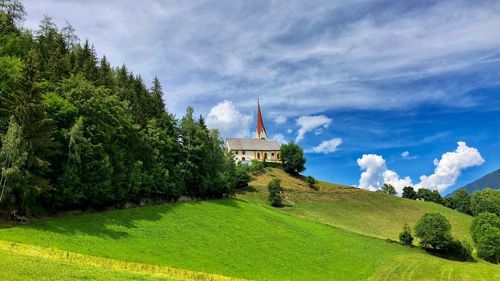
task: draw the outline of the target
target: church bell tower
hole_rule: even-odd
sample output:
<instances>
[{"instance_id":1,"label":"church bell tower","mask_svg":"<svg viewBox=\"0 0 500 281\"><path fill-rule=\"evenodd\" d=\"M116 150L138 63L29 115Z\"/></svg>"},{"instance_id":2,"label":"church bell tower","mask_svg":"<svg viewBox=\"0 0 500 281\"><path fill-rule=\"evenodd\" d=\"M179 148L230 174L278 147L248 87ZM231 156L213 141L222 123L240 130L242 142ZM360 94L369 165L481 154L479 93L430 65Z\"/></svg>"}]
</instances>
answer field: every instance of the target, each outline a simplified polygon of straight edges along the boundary
<instances>
[{"instance_id":1,"label":"church bell tower","mask_svg":"<svg viewBox=\"0 0 500 281\"><path fill-rule=\"evenodd\" d=\"M263 120L261 112L260 103L258 100L258 106L257 121L256 134L255 138L258 139L267 139L267 136L263 121Z\"/></svg>"}]
</instances>

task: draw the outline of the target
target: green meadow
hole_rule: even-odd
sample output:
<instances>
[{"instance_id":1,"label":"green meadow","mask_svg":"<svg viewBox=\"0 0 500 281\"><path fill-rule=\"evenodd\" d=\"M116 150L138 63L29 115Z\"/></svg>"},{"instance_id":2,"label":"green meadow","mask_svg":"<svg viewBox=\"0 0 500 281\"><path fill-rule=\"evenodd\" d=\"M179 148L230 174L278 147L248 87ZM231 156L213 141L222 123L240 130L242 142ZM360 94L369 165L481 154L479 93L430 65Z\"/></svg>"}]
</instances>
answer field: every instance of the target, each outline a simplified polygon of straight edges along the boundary
<instances>
[{"instance_id":1,"label":"green meadow","mask_svg":"<svg viewBox=\"0 0 500 281\"><path fill-rule=\"evenodd\" d=\"M429 203L414 202L350 188L322 183L320 191L309 190L300 179L287 176L278 170L273 169L255 178L252 190L241 193L234 199L167 204L140 208L67 216L43 220L27 225L0 229L0 245L13 242L38 249L35 258L28 258L22 253L16 253L16 248L0 248L0 256L9 263L3 265L2 276L16 276L17 280L31 280L40 264L44 264L40 280L61 274L61 279L142 280L146 278L169 278L173 280L230 280L234 278L259 280L500 280L500 267L482 261L472 262L456 262L433 256L417 248L409 248L387 241L386 237L395 239L405 221L412 223L425 211L441 211L452 221L455 235L468 239L467 229L471 218ZM276 209L268 206L263 183L273 177L281 177L287 192L287 208ZM65 253L55 260L42 255L43 250L75 253L77 258L64 259ZM120 265L110 271L100 270L115 263ZM395 213L402 206L412 214ZM164 272L155 276L153 272ZM206 276L201 273L216 274Z\"/></svg>"}]
</instances>

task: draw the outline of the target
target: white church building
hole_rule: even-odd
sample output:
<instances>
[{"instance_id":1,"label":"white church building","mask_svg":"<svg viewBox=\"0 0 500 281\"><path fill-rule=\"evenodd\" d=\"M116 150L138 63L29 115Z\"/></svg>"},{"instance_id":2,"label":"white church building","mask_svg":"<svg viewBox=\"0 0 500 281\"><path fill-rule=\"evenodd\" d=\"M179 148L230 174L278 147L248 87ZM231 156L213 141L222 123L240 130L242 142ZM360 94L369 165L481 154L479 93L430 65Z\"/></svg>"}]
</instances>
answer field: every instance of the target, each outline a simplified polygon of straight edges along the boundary
<instances>
[{"instance_id":1,"label":"white church building","mask_svg":"<svg viewBox=\"0 0 500 281\"><path fill-rule=\"evenodd\" d=\"M247 138L227 138L226 149L234 153L235 161L240 162L256 161L277 162L281 162L280 150L280 146L278 142L274 140L269 140L265 129L259 101L258 103L257 122L255 138L251 139Z\"/></svg>"}]
</instances>

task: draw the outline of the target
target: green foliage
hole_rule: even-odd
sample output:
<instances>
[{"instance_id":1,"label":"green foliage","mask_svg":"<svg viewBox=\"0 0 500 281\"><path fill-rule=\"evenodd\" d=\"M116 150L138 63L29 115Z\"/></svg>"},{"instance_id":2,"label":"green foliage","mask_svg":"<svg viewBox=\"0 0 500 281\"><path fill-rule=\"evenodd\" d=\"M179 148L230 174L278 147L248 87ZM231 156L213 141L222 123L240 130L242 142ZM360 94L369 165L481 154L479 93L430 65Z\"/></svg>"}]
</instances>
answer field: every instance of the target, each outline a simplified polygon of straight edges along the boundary
<instances>
[{"instance_id":1,"label":"green foliage","mask_svg":"<svg viewBox=\"0 0 500 281\"><path fill-rule=\"evenodd\" d=\"M399 241L401 245L407 246L411 246L413 245L413 241L414 239L411 233L411 229L406 222L403 228L403 229L399 235Z\"/></svg>"},{"instance_id":2,"label":"green foliage","mask_svg":"<svg viewBox=\"0 0 500 281\"><path fill-rule=\"evenodd\" d=\"M494 263L500 263L500 217L493 213L481 213L475 217L471 226L471 235L478 248L478 256L484 259Z\"/></svg>"},{"instance_id":3,"label":"green foliage","mask_svg":"<svg viewBox=\"0 0 500 281\"><path fill-rule=\"evenodd\" d=\"M417 237L420 238L420 245L425 248L428 248L436 250L443 250L447 248L452 241L451 230L451 225L445 217L439 213L425 213L422 217L417 223L415 227L415 232Z\"/></svg>"},{"instance_id":4,"label":"green foliage","mask_svg":"<svg viewBox=\"0 0 500 281\"><path fill-rule=\"evenodd\" d=\"M250 167L246 165L238 164L237 164L235 168L235 180L236 188L243 188L248 187L249 183L251 180L250 171Z\"/></svg>"},{"instance_id":5,"label":"green foliage","mask_svg":"<svg viewBox=\"0 0 500 281\"><path fill-rule=\"evenodd\" d=\"M448 257L456 260L465 261L472 261L473 259L472 255L473 249L469 242L465 241L456 240L452 240L448 246L445 252Z\"/></svg>"},{"instance_id":6,"label":"green foliage","mask_svg":"<svg viewBox=\"0 0 500 281\"><path fill-rule=\"evenodd\" d=\"M443 201L443 205L449 208L451 208L463 213L471 215L472 214L471 205L471 198L467 192L467 191L461 189L456 192L450 196L446 197Z\"/></svg>"},{"instance_id":7,"label":"green foliage","mask_svg":"<svg viewBox=\"0 0 500 281\"><path fill-rule=\"evenodd\" d=\"M272 206L277 207L282 207L283 205L283 200L284 194L283 190L281 186L281 180L276 178L271 180L268 184L268 189L269 195L268 199Z\"/></svg>"},{"instance_id":8,"label":"green foliage","mask_svg":"<svg viewBox=\"0 0 500 281\"><path fill-rule=\"evenodd\" d=\"M413 187L409 186L405 186L403 189L402 198L408 198L406 199L416 200L417 198L417 194L414 189Z\"/></svg>"},{"instance_id":9,"label":"green foliage","mask_svg":"<svg viewBox=\"0 0 500 281\"><path fill-rule=\"evenodd\" d=\"M420 188L417 192L417 199L423 199L424 201L433 202L438 204L442 204L442 198L438 191L436 190L431 190L424 188Z\"/></svg>"},{"instance_id":10,"label":"green foliage","mask_svg":"<svg viewBox=\"0 0 500 281\"><path fill-rule=\"evenodd\" d=\"M487 212L494 213L498 216L500 216L500 190L495 190L488 188L481 191L474 192L471 197L471 207L473 215L477 215L483 212Z\"/></svg>"},{"instance_id":11,"label":"green foliage","mask_svg":"<svg viewBox=\"0 0 500 281\"><path fill-rule=\"evenodd\" d=\"M300 146L294 143L289 143L287 144L282 144L280 150L281 158L283 165L283 169L288 173L296 175L300 173L305 170L305 165L306 161L303 150Z\"/></svg>"},{"instance_id":12,"label":"green foliage","mask_svg":"<svg viewBox=\"0 0 500 281\"><path fill-rule=\"evenodd\" d=\"M265 166L264 162L260 161L252 161L251 165L250 166L250 171L254 173L264 172L263 171L265 170Z\"/></svg>"},{"instance_id":13,"label":"green foliage","mask_svg":"<svg viewBox=\"0 0 500 281\"><path fill-rule=\"evenodd\" d=\"M384 183L382 187L376 191L384 194L393 195L393 196L397 194L396 190L395 190L394 186L390 185L391 184Z\"/></svg>"},{"instance_id":14,"label":"green foliage","mask_svg":"<svg viewBox=\"0 0 500 281\"><path fill-rule=\"evenodd\" d=\"M306 179L306 181L309 187L310 188L314 190L319 190L319 186L318 186L315 178L311 176L307 176Z\"/></svg>"},{"instance_id":15,"label":"green foliage","mask_svg":"<svg viewBox=\"0 0 500 281\"><path fill-rule=\"evenodd\" d=\"M25 159L15 166L16 174L5 172L0 185L4 191L2 201L10 203L4 207L28 213L44 209L51 211L122 206L128 202L153 202L174 200L183 194L203 198L216 198L227 197L234 193L235 187L247 185L249 177L225 155L222 141L218 133L209 131L201 118L195 121L191 107L180 122L166 111L163 99L163 90L158 78L153 80L151 89L147 89L141 77L133 74L124 66L115 69L111 67L105 56L99 59L93 46L87 41L80 45L71 25L59 29L50 17L44 17L35 33L16 27L17 22L24 16L24 9L18 0L1 0L0 5L0 97L0 136L5 136L10 128L9 139L16 133L20 141L13 145L2 145L4 159L22 154ZM1 168L5 171L11 171L13 167L11 161L5 159Z\"/></svg>"}]
</instances>

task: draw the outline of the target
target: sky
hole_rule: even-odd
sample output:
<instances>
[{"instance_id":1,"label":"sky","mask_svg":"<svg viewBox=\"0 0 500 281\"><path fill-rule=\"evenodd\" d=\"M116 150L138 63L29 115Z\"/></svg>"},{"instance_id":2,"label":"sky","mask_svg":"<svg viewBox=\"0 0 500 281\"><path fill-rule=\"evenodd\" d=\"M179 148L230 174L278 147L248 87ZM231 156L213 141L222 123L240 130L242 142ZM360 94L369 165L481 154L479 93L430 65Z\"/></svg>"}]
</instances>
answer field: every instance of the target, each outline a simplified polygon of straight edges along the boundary
<instances>
[{"instance_id":1,"label":"sky","mask_svg":"<svg viewBox=\"0 0 500 281\"><path fill-rule=\"evenodd\" d=\"M210 127L219 129L224 137L252 137L255 131L257 99L260 99L266 130L271 137L282 142L294 141L305 149L307 161L305 174L321 179L373 190L386 181L394 185L399 192L407 184L435 189L446 194L500 167L500 1L168 1L134 1L130 0L84 1L32 0L24 2L27 14L24 27L35 29L44 15L49 15L60 28L71 23L80 39L94 44L99 56L105 55L114 66L124 64L149 83L157 75L164 87L167 109L180 117L189 104L205 116Z\"/></svg>"}]
</instances>

